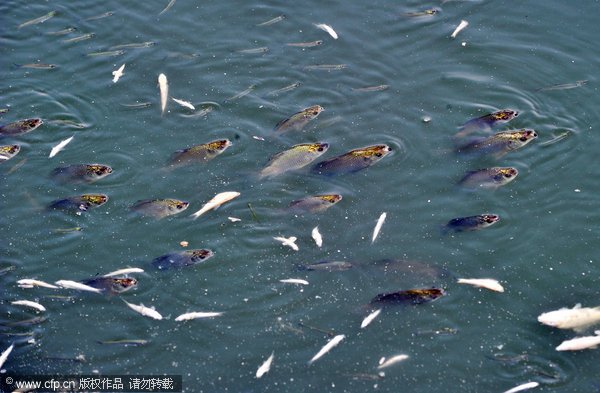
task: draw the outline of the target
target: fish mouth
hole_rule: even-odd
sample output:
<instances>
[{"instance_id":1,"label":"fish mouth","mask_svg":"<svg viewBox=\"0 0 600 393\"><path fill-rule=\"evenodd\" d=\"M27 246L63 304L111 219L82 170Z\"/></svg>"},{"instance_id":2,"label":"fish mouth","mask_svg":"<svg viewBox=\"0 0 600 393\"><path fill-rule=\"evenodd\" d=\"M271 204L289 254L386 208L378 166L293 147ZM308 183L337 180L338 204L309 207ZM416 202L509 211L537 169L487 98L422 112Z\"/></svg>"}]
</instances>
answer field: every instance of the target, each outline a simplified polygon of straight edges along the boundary
<instances>
[{"instance_id":1,"label":"fish mouth","mask_svg":"<svg viewBox=\"0 0 600 393\"><path fill-rule=\"evenodd\" d=\"M500 218L498 215L492 214L486 214L482 216L483 221L490 224L494 223L500 220Z\"/></svg>"}]
</instances>

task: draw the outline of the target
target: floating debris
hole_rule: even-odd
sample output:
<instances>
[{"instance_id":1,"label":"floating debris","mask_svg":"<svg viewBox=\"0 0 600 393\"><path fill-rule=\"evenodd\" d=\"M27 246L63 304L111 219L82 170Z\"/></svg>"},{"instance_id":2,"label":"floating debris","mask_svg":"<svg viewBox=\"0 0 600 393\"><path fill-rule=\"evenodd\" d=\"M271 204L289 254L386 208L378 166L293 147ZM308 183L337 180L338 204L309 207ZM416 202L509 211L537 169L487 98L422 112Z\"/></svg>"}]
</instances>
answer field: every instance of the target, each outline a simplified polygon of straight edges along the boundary
<instances>
[{"instance_id":1,"label":"floating debris","mask_svg":"<svg viewBox=\"0 0 600 393\"><path fill-rule=\"evenodd\" d=\"M0 354L0 370L1 370L8 357L12 351L14 347L14 344L11 344L9 347Z\"/></svg>"},{"instance_id":2,"label":"floating debris","mask_svg":"<svg viewBox=\"0 0 600 393\"><path fill-rule=\"evenodd\" d=\"M343 335L338 335L333 338L315 355L308 362L309 366L310 365L319 359L333 348L339 344L345 337L345 335L341 334Z\"/></svg>"},{"instance_id":3,"label":"floating debris","mask_svg":"<svg viewBox=\"0 0 600 393\"><path fill-rule=\"evenodd\" d=\"M538 382L529 382L515 387L504 392L505 393L515 393L533 388L540 386Z\"/></svg>"},{"instance_id":4,"label":"floating debris","mask_svg":"<svg viewBox=\"0 0 600 393\"><path fill-rule=\"evenodd\" d=\"M282 245L287 246L291 248L295 251L298 251L299 249L295 242L296 242L297 238L293 236L288 238L282 237L273 237L274 240L281 241Z\"/></svg>"},{"instance_id":5,"label":"floating debris","mask_svg":"<svg viewBox=\"0 0 600 393\"><path fill-rule=\"evenodd\" d=\"M381 313L382 309L381 308L376 310L371 313L366 317L365 317L361 323L361 329L366 327Z\"/></svg>"},{"instance_id":6,"label":"floating debris","mask_svg":"<svg viewBox=\"0 0 600 393\"><path fill-rule=\"evenodd\" d=\"M48 288L52 289L56 289L60 288L56 286L39 280L31 279L22 279L17 281L18 286L22 288L31 288L35 287L35 286Z\"/></svg>"},{"instance_id":7,"label":"floating debris","mask_svg":"<svg viewBox=\"0 0 600 393\"><path fill-rule=\"evenodd\" d=\"M271 365L274 358L274 352L272 352L272 353L269 357L257 370L256 375L255 375L257 379L260 378L270 370Z\"/></svg>"},{"instance_id":8,"label":"floating debris","mask_svg":"<svg viewBox=\"0 0 600 393\"><path fill-rule=\"evenodd\" d=\"M388 213L383 212L380 216L377 222L373 232L372 239L372 244L373 244L377 237L381 229L383 224L385 221L387 214Z\"/></svg>"},{"instance_id":9,"label":"floating debris","mask_svg":"<svg viewBox=\"0 0 600 393\"><path fill-rule=\"evenodd\" d=\"M114 71L112 71L113 79L113 83L116 83L120 78L123 74L124 68L125 68L125 64L122 64L120 68Z\"/></svg>"},{"instance_id":10,"label":"floating debris","mask_svg":"<svg viewBox=\"0 0 600 393\"><path fill-rule=\"evenodd\" d=\"M62 141L52 148L48 158L52 158L53 157L61 151L71 142L74 137L75 136L72 136Z\"/></svg>"},{"instance_id":11,"label":"floating debris","mask_svg":"<svg viewBox=\"0 0 600 393\"><path fill-rule=\"evenodd\" d=\"M158 78L158 82L159 86L161 101L161 113L164 114L166 107L167 103L168 91L168 85L167 78L165 74L161 73Z\"/></svg>"},{"instance_id":12,"label":"floating debris","mask_svg":"<svg viewBox=\"0 0 600 393\"><path fill-rule=\"evenodd\" d=\"M135 268L126 268L117 270L103 275L103 277L110 277L114 276L131 274L136 273L143 273L144 271L143 269L133 267Z\"/></svg>"},{"instance_id":13,"label":"floating debris","mask_svg":"<svg viewBox=\"0 0 600 393\"><path fill-rule=\"evenodd\" d=\"M240 218L232 217L228 217L228 220L231 222L236 222L243 221Z\"/></svg>"},{"instance_id":14,"label":"floating debris","mask_svg":"<svg viewBox=\"0 0 600 393\"><path fill-rule=\"evenodd\" d=\"M68 289L72 289L97 293L101 293L102 291L96 288L77 282L69 280L60 280L55 282L55 284L62 288Z\"/></svg>"},{"instance_id":15,"label":"floating debris","mask_svg":"<svg viewBox=\"0 0 600 393\"><path fill-rule=\"evenodd\" d=\"M461 31L468 26L469 23L467 21L463 20L462 19L459 25L458 25L451 35L451 38L455 38L458 34Z\"/></svg>"}]
</instances>

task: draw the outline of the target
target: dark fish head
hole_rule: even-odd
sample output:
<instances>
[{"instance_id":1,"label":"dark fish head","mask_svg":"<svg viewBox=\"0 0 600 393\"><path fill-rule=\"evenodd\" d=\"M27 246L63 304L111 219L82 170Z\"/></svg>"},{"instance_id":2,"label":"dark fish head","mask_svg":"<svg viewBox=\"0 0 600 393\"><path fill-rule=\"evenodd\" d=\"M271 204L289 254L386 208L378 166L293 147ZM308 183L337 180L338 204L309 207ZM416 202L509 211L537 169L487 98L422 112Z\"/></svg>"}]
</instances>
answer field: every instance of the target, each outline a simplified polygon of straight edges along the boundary
<instances>
[{"instance_id":1,"label":"dark fish head","mask_svg":"<svg viewBox=\"0 0 600 393\"><path fill-rule=\"evenodd\" d=\"M511 120L518 116L518 112L513 110L507 109L492 113L490 116L494 121L506 122Z\"/></svg>"},{"instance_id":2,"label":"dark fish head","mask_svg":"<svg viewBox=\"0 0 600 393\"><path fill-rule=\"evenodd\" d=\"M112 278L112 283L111 287L112 291L119 293L124 292L137 286L137 280L133 278Z\"/></svg>"},{"instance_id":3,"label":"dark fish head","mask_svg":"<svg viewBox=\"0 0 600 393\"><path fill-rule=\"evenodd\" d=\"M28 129L32 130L38 127L43 124L43 120L40 118L31 118L33 119L29 119L23 120L23 126L27 128Z\"/></svg>"},{"instance_id":4,"label":"dark fish head","mask_svg":"<svg viewBox=\"0 0 600 393\"><path fill-rule=\"evenodd\" d=\"M479 216L479 220L483 226L488 226L493 224L499 221L500 220L500 216L493 214L483 214Z\"/></svg>"},{"instance_id":5,"label":"dark fish head","mask_svg":"<svg viewBox=\"0 0 600 393\"><path fill-rule=\"evenodd\" d=\"M167 207L169 211L176 212L181 212L188 208L189 204L189 202L175 199L166 199L157 202L163 202L166 207Z\"/></svg>"},{"instance_id":6,"label":"dark fish head","mask_svg":"<svg viewBox=\"0 0 600 393\"><path fill-rule=\"evenodd\" d=\"M224 139L222 140L217 140L206 144L207 150L217 152L221 152L228 148L228 147L232 145L232 144L228 139Z\"/></svg>"},{"instance_id":7,"label":"dark fish head","mask_svg":"<svg viewBox=\"0 0 600 393\"><path fill-rule=\"evenodd\" d=\"M86 165L86 169L87 173L94 177L104 177L112 173L113 169L109 166L100 164L88 164L90 165Z\"/></svg>"},{"instance_id":8,"label":"dark fish head","mask_svg":"<svg viewBox=\"0 0 600 393\"><path fill-rule=\"evenodd\" d=\"M384 157L391 152L391 148L387 145L381 144L353 150L348 154L353 157L360 158L366 161L374 162L379 160Z\"/></svg>"},{"instance_id":9,"label":"dark fish head","mask_svg":"<svg viewBox=\"0 0 600 393\"><path fill-rule=\"evenodd\" d=\"M423 302L435 300L445 295L445 291L441 288L431 288L427 289L411 289L404 292L419 299Z\"/></svg>"},{"instance_id":10,"label":"dark fish head","mask_svg":"<svg viewBox=\"0 0 600 393\"><path fill-rule=\"evenodd\" d=\"M505 184L515 179L518 174L518 169L511 167L496 167L491 169L493 172L492 178L496 183Z\"/></svg>"},{"instance_id":11,"label":"dark fish head","mask_svg":"<svg viewBox=\"0 0 600 393\"><path fill-rule=\"evenodd\" d=\"M100 206L107 202L108 200L108 196L103 194L84 194L82 195L81 196L81 200L85 203L90 205L91 206Z\"/></svg>"},{"instance_id":12,"label":"dark fish head","mask_svg":"<svg viewBox=\"0 0 600 393\"><path fill-rule=\"evenodd\" d=\"M206 249L197 249L193 250L189 250L185 252L190 256L192 263L199 263L204 261L214 256L214 252L210 250Z\"/></svg>"},{"instance_id":13,"label":"dark fish head","mask_svg":"<svg viewBox=\"0 0 600 393\"><path fill-rule=\"evenodd\" d=\"M317 117L320 113L324 111L324 108L319 105L315 105L307 108L302 111L305 116L310 118L312 119Z\"/></svg>"},{"instance_id":14,"label":"dark fish head","mask_svg":"<svg viewBox=\"0 0 600 393\"><path fill-rule=\"evenodd\" d=\"M312 153L325 153L328 149L330 144L326 143L310 143L312 144L307 144L305 145L308 151Z\"/></svg>"},{"instance_id":15,"label":"dark fish head","mask_svg":"<svg viewBox=\"0 0 600 393\"><path fill-rule=\"evenodd\" d=\"M11 157L17 154L20 150L20 146L18 145L6 145L4 146L0 146L0 154L2 155L11 156Z\"/></svg>"},{"instance_id":16,"label":"dark fish head","mask_svg":"<svg viewBox=\"0 0 600 393\"><path fill-rule=\"evenodd\" d=\"M325 195L321 195L315 196L318 198L322 200L331 203L329 204L334 204L342 200L342 195L338 194L327 194Z\"/></svg>"}]
</instances>

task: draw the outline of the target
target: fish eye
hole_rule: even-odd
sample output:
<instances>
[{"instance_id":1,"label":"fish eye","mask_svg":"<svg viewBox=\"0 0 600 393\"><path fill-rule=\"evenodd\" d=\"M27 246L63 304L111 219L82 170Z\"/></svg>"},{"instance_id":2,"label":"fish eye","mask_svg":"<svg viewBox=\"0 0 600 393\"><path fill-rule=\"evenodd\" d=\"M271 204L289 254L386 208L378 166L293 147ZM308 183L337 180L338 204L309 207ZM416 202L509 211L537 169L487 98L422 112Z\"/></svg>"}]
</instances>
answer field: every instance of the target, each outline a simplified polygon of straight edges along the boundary
<instances>
[{"instance_id":1,"label":"fish eye","mask_svg":"<svg viewBox=\"0 0 600 393\"><path fill-rule=\"evenodd\" d=\"M507 178L511 178L513 176L512 173L506 173L503 175Z\"/></svg>"},{"instance_id":2,"label":"fish eye","mask_svg":"<svg viewBox=\"0 0 600 393\"><path fill-rule=\"evenodd\" d=\"M537 137L538 136L537 133L533 132L533 137Z\"/></svg>"},{"instance_id":3,"label":"fish eye","mask_svg":"<svg viewBox=\"0 0 600 393\"><path fill-rule=\"evenodd\" d=\"M527 141L528 138L525 136L523 136L518 139L523 142Z\"/></svg>"},{"instance_id":4,"label":"fish eye","mask_svg":"<svg viewBox=\"0 0 600 393\"><path fill-rule=\"evenodd\" d=\"M320 152L323 151L323 147L319 147L317 150Z\"/></svg>"},{"instance_id":5,"label":"fish eye","mask_svg":"<svg viewBox=\"0 0 600 393\"><path fill-rule=\"evenodd\" d=\"M382 153L376 153L375 155L378 157L382 157Z\"/></svg>"}]
</instances>

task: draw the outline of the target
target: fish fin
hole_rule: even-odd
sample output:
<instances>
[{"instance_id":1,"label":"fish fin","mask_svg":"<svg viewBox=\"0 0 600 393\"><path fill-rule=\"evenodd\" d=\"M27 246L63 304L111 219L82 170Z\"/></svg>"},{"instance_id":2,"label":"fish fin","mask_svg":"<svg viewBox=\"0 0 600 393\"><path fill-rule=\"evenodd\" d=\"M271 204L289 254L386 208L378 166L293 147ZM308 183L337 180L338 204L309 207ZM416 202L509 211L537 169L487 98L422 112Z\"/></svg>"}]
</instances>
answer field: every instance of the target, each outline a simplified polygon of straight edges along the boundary
<instances>
[{"instance_id":1,"label":"fish fin","mask_svg":"<svg viewBox=\"0 0 600 393\"><path fill-rule=\"evenodd\" d=\"M280 121L275 125L274 130L276 131L290 120L290 118L287 118Z\"/></svg>"}]
</instances>

